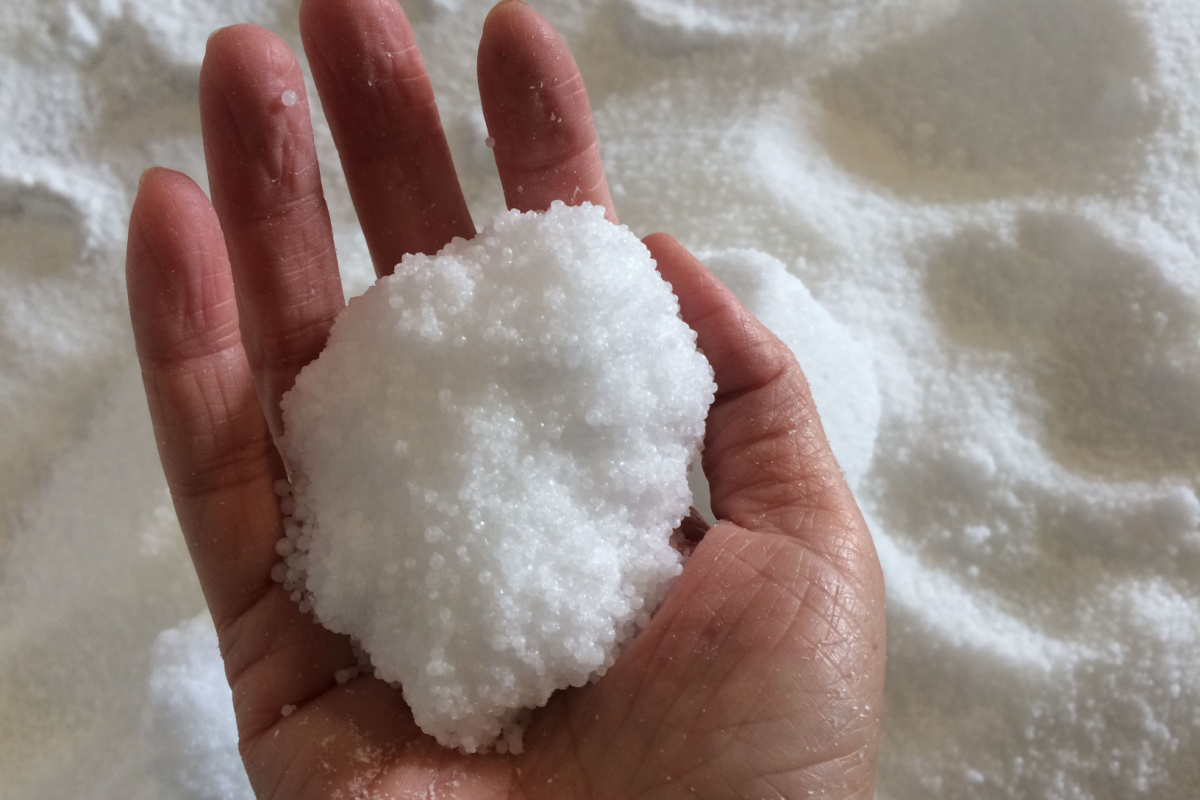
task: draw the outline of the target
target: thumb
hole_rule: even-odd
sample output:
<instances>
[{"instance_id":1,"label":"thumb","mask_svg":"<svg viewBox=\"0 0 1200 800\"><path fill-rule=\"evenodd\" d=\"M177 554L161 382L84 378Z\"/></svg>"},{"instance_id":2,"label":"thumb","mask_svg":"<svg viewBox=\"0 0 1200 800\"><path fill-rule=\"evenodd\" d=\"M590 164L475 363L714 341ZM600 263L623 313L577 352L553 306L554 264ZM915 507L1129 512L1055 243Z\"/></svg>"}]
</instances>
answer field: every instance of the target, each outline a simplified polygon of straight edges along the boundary
<instances>
[{"instance_id":1,"label":"thumb","mask_svg":"<svg viewBox=\"0 0 1200 800\"><path fill-rule=\"evenodd\" d=\"M698 345L714 369L717 393L708 418L702 466L710 484L712 508L715 516L752 531L780 534L801 539L811 550L852 571L866 543L857 540L869 534L827 441L805 377L791 351L757 320L711 272L669 235L655 233L643 240L679 299L682 319L697 332Z\"/></svg>"}]
</instances>

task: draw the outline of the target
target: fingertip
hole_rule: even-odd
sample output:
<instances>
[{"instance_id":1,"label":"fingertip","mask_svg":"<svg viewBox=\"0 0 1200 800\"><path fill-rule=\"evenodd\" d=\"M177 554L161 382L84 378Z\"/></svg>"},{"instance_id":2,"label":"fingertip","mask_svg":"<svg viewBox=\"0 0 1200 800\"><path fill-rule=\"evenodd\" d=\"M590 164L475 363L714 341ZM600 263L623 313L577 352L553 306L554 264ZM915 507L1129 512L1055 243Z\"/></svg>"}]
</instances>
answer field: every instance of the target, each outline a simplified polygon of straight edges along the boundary
<instances>
[{"instance_id":1,"label":"fingertip","mask_svg":"<svg viewBox=\"0 0 1200 800\"><path fill-rule=\"evenodd\" d=\"M643 237L642 241L652 252L657 249L664 250L673 246L679 246L678 242L674 237L667 233L663 232L656 232Z\"/></svg>"},{"instance_id":2,"label":"fingertip","mask_svg":"<svg viewBox=\"0 0 1200 800\"><path fill-rule=\"evenodd\" d=\"M286 45L283 40L267 28L247 23L238 23L218 28L210 35L206 43L206 55L218 53L231 46L239 46L251 43L271 41Z\"/></svg>"},{"instance_id":3,"label":"fingertip","mask_svg":"<svg viewBox=\"0 0 1200 800\"><path fill-rule=\"evenodd\" d=\"M553 81L569 79L578 73L573 57L566 43L551 24L540 14L521 0L503 0L492 9L485 19L477 55L477 68L481 94L488 95L490 86L503 87L506 82L534 79L544 83L548 77Z\"/></svg>"},{"instance_id":4,"label":"fingertip","mask_svg":"<svg viewBox=\"0 0 1200 800\"><path fill-rule=\"evenodd\" d=\"M271 31L250 24L238 24L219 29L209 37L201 67L198 87L202 129L211 178L213 163L224 163L233 156L248 162L255 161L258 154L271 151L278 137L274 130L288 128L305 135L312 128L307 111L307 91L299 62L287 43ZM228 147L233 149L222 155L217 152Z\"/></svg>"},{"instance_id":5,"label":"fingertip","mask_svg":"<svg viewBox=\"0 0 1200 800\"><path fill-rule=\"evenodd\" d=\"M521 0L504 0L493 8L485 18L477 56L478 77L482 94L487 95L489 90L484 87L495 85L502 86L502 81L516 78L544 78L546 64L557 62L563 56L571 60L568 72L573 71L574 61L565 42L545 18Z\"/></svg>"},{"instance_id":6,"label":"fingertip","mask_svg":"<svg viewBox=\"0 0 1200 800\"><path fill-rule=\"evenodd\" d=\"M553 32L547 21L523 0L500 0L489 12L484 21L485 36L489 31L494 35L502 29L498 26L504 26L503 30L510 34L530 34L545 33L547 29Z\"/></svg>"},{"instance_id":7,"label":"fingertip","mask_svg":"<svg viewBox=\"0 0 1200 800\"><path fill-rule=\"evenodd\" d=\"M292 49L276 34L254 25L235 25L218 30L210 40L201 69L199 85L200 119L212 201L224 225L251 224L295 202L296 197L315 198L320 194L320 178L303 73Z\"/></svg>"},{"instance_id":8,"label":"fingertip","mask_svg":"<svg viewBox=\"0 0 1200 800\"><path fill-rule=\"evenodd\" d=\"M161 193L164 186L174 182L176 173L160 166L152 166L142 172L139 177L130 217L130 236L137 232L141 218L146 213L146 209L154 205L149 198Z\"/></svg>"},{"instance_id":9,"label":"fingertip","mask_svg":"<svg viewBox=\"0 0 1200 800\"><path fill-rule=\"evenodd\" d=\"M160 168L156 166L152 166L142 172L138 179L137 190L140 194L141 189L147 178L151 173Z\"/></svg>"},{"instance_id":10,"label":"fingertip","mask_svg":"<svg viewBox=\"0 0 1200 800\"><path fill-rule=\"evenodd\" d=\"M147 249L159 259L170 254L181 238L199 225L207 228L211 224L215 225L215 220L211 220L211 206L202 189L187 174L155 165L144 171L140 177L130 216L127 268L142 266L147 259L137 259L141 250Z\"/></svg>"},{"instance_id":11,"label":"fingertip","mask_svg":"<svg viewBox=\"0 0 1200 800\"><path fill-rule=\"evenodd\" d=\"M312 56L310 49L311 44L319 40L323 34L338 30L343 26L344 10L349 4L345 2L328 2L324 0L302 0L298 12L299 31L303 45L310 60Z\"/></svg>"},{"instance_id":12,"label":"fingertip","mask_svg":"<svg viewBox=\"0 0 1200 800\"><path fill-rule=\"evenodd\" d=\"M136 298L142 285L141 274L146 260L145 256L146 244L144 232L147 212L158 205L152 198L161 192L162 173L169 172L162 167L152 166L140 174L129 218L127 237L125 272L126 276L126 287L129 298L131 310L136 312L137 305Z\"/></svg>"},{"instance_id":13,"label":"fingertip","mask_svg":"<svg viewBox=\"0 0 1200 800\"><path fill-rule=\"evenodd\" d=\"M433 97L412 29L402 8L391 0L305 0L300 12L300 35L313 76L333 126L350 124L344 117L361 118L368 109L398 103L406 109L433 107Z\"/></svg>"},{"instance_id":14,"label":"fingertip","mask_svg":"<svg viewBox=\"0 0 1200 800\"><path fill-rule=\"evenodd\" d=\"M397 23L405 29L410 29L407 15L400 4L391 0L302 0L298 15L301 36L307 48L309 42L328 35L344 37L346 33L357 29L379 32L397 29Z\"/></svg>"},{"instance_id":15,"label":"fingertip","mask_svg":"<svg viewBox=\"0 0 1200 800\"><path fill-rule=\"evenodd\" d=\"M213 340L227 340L237 332L236 310L231 303L232 288L222 234L213 209L202 189L187 174L154 166L142 174L130 217L126 259L126 286L136 344L144 365L166 362L181 356L189 356Z\"/></svg>"},{"instance_id":16,"label":"fingertip","mask_svg":"<svg viewBox=\"0 0 1200 800\"><path fill-rule=\"evenodd\" d=\"M201 67L199 84L202 110L218 95L233 100L244 94L255 101L265 94L279 97L285 87L295 91L300 99L305 96L304 83L298 60L286 42L274 33L264 28L248 24L237 24L218 29L209 37Z\"/></svg>"},{"instance_id":17,"label":"fingertip","mask_svg":"<svg viewBox=\"0 0 1200 800\"><path fill-rule=\"evenodd\" d=\"M696 329L702 340L717 336L718 330L709 335L701 321L715 313L721 312L727 316L748 316L734 296L696 257L671 235L659 232L644 237L643 242L648 248L660 274L670 285L679 300L683 319ZM728 325L729 319L723 322Z\"/></svg>"},{"instance_id":18,"label":"fingertip","mask_svg":"<svg viewBox=\"0 0 1200 800\"><path fill-rule=\"evenodd\" d=\"M270 32L249 24L235 24L216 29L211 33L206 41L205 53L202 65L202 76L204 67L212 64L217 59L221 58L263 35L271 36Z\"/></svg>"},{"instance_id":19,"label":"fingertip","mask_svg":"<svg viewBox=\"0 0 1200 800\"><path fill-rule=\"evenodd\" d=\"M494 141L493 151L508 206L524 211L543 211L558 199L572 206L587 202L605 207L607 218L615 224L617 217L603 169L590 105L580 71L565 41L545 18L520 0L507 0L495 6L486 18L478 52L477 75L487 131Z\"/></svg>"},{"instance_id":20,"label":"fingertip","mask_svg":"<svg viewBox=\"0 0 1200 800\"><path fill-rule=\"evenodd\" d=\"M156 165L146 169L139 178L138 189L139 194L150 187L160 188L165 187L193 187L199 189L198 185L186 173Z\"/></svg>"},{"instance_id":21,"label":"fingertip","mask_svg":"<svg viewBox=\"0 0 1200 800\"><path fill-rule=\"evenodd\" d=\"M663 232L656 232L643 237L642 241L649 251L663 277L671 283L668 273L676 272L674 268L681 259L688 260L695 260L693 256L670 234Z\"/></svg>"},{"instance_id":22,"label":"fingertip","mask_svg":"<svg viewBox=\"0 0 1200 800\"><path fill-rule=\"evenodd\" d=\"M700 260L669 234L655 233L643 239L656 263L660 275L669 283L679 302L681 319L697 333L697 345L712 365L717 386L717 406L731 398L742 398L775 382L784 372L801 381L802 376L791 353ZM806 383L801 394L807 396Z\"/></svg>"},{"instance_id":23,"label":"fingertip","mask_svg":"<svg viewBox=\"0 0 1200 800\"><path fill-rule=\"evenodd\" d=\"M693 272L700 263L672 235L662 232L656 232L643 237L642 241L649 251L660 275L671 287L680 303L682 316L686 322L692 314L690 298L690 285L695 281L689 277L689 272Z\"/></svg>"},{"instance_id":24,"label":"fingertip","mask_svg":"<svg viewBox=\"0 0 1200 800\"><path fill-rule=\"evenodd\" d=\"M147 230L146 224L156 220L166 223L168 228L176 227L183 220L178 218L185 213L191 219L190 211L197 206L208 207L208 200L201 188L187 174L159 166L153 166L141 173L130 217L130 238L143 237L148 233L154 234L157 229Z\"/></svg>"},{"instance_id":25,"label":"fingertip","mask_svg":"<svg viewBox=\"0 0 1200 800\"><path fill-rule=\"evenodd\" d=\"M298 10L297 15L301 36L305 37L305 32L315 30L313 23L320 21L322 19L325 5L321 0L302 0Z\"/></svg>"}]
</instances>

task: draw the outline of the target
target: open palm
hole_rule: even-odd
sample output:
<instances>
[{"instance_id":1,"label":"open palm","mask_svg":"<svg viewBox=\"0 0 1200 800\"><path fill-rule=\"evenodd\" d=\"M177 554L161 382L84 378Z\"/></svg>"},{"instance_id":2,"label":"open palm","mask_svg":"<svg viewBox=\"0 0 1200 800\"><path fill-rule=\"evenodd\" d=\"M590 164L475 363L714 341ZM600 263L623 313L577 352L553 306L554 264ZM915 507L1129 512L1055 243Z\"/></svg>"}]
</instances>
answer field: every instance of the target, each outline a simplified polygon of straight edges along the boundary
<instances>
[{"instance_id":1,"label":"open palm","mask_svg":"<svg viewBox=\"0 0 1200 800\"><path fill-rule=\"evenodd\" d=\"M186 176L152 169L143 178L131 218L127 274L133 323L164 470L214 620L234 697L242 751L253 788L261 798L656 798L871 797L885 656L882 580L868 532L829 450L802 374L790 354L682 247L662 234L646 240L715 370L719 393L709 416L704 462L718 523L705 533L654 618L601 681L557 694L532 716L522 755L465 755L443 749L417 729L399 691L366 676L338 686L333 674L356 663L349 642L314 623L269 578L282 523L272 483L287 476L272 439L280 430L279 399L322 346L343 299L300 69L288 47L263 29L241 26L220 31L210 40L201 76L201 112L213 203ZM383 275L408 252L435 252L455 236L474 236L414 37L400 9L386 0L306 0L301 10L301 34L376 269ZM555 199L602 204L615 221L581 77L564 44L544 20L522 3L510 0L495 8L485 24L479 55L480 92L508 205L543 210Z\"/></svg>"}]
</instances>

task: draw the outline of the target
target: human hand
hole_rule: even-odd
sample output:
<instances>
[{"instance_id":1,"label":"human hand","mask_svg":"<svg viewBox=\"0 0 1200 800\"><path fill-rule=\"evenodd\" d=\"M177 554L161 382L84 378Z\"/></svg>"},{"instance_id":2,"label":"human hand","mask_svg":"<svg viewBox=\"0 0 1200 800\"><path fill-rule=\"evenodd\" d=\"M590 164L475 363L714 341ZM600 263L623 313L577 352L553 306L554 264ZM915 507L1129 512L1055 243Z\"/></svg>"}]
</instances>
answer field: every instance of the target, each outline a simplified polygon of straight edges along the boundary
<instances>
[{"instance_id":1,"label":"human hand","mask_svg":"<svg viewBox=\"0 0 1200 800\"><path fill-rule=\"evenodd\" d=\"M258 796L294 800L444 796L463 798L871 797L885 657L882 579L868 532L826 442L805 381L791 354L674 240L658 234L646 240L715 370L719 393L709 415L704 462L718 523L705 533L653 619L600 681L557 694L532 716L522 755L464 755L440 747L416 727L399 691L366 676L338 686L333 674L356 663L349 641L316 624L269 578L282 521L272 483L287 476L271 436L280 432L279 400L303 366L318 355L343 300L300 70L288 47L264 30L245 26L221 30L210 41L201 76L200 104L213 204L186 176L159 169L144 175L129 225L128 283L133 324L164 471L217 631L233 694L245 766ZM398 7L385 0L306 0L301 10L301 33L374 263L382 275L407 252L435 252L453 237L474 235L411 30ZM566 47L544 20L518 1L495 8L485 25L479 56L481 97L508 206L542 210L556 199L602 204L615 221L581 79Z\"/></svg>"}]
</instances>

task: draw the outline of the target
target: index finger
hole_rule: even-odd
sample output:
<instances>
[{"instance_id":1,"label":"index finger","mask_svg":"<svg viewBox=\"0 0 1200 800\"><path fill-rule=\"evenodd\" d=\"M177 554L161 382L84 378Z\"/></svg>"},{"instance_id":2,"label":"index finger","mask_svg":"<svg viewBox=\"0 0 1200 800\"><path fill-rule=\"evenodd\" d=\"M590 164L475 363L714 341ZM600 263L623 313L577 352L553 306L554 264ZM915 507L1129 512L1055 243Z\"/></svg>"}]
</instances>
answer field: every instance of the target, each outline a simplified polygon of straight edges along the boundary
<instances>
[{"instance_id":1,"label":"index finger","mask_svg":"<svg viewBox=\"0 0 1200 800\"><path fill-rule=\"evenodd\" d=\"M349 190L378 275L389 274L405 254L419 252L434 254L455 237L472 238L475 229L462 194L434 98L434 93L406 15L394 0L305 0L300 11L300 30L304 46L343 167Z\"/></svg>"}]
</instances>

